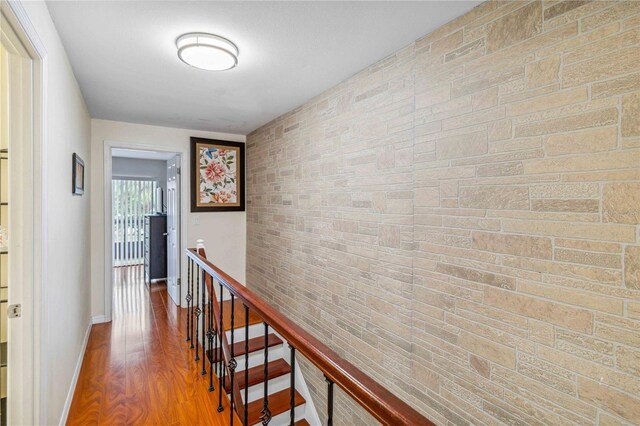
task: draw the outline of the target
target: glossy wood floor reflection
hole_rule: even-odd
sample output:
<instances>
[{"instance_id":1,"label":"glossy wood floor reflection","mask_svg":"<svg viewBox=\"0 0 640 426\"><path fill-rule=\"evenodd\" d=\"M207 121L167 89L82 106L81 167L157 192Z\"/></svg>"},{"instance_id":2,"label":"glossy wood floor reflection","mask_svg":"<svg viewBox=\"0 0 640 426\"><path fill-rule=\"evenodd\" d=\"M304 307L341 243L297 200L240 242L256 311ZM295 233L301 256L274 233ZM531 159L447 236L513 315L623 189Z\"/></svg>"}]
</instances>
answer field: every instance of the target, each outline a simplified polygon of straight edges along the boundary
<instances>
[{"instance_id":1,"label":"glossy wood floor reflection","mask_svg":"<svg viewBox=\"0 0 640 426\"><path fill-rule=\"evenodd\" d=\"M144 285L142 266L115 268L113 319L112 323L96 324L92 328L67 423L73 425L229 425L228 401L224 398L225 411L217 413L218 400L217 383L215 392L208 393L208 377L200 374L202 364L194 361L194 353L185 341L186 310L178 308L168 297L165 284L154 284L149 292ZM235 424L241 424L236 416Z\"/></svg>"}]
</instances>

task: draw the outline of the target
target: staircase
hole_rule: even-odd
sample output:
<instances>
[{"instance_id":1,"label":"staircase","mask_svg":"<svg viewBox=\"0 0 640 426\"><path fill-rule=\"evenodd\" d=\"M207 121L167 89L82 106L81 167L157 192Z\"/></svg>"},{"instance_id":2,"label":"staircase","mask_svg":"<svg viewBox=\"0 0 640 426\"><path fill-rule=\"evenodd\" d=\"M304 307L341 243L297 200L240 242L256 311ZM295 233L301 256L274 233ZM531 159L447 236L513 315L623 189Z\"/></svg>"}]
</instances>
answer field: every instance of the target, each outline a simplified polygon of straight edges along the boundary
<instances>
[{"instance_id":1,"label":"staircase","mask_svg":"<svg viewBox=\"0 0 640 426\"><path fill-rule=\"evenodd\" d=\"M432 422L316 338L286 317L258 296L207 260L203 244L199 239L197 249L187 249L187 310L186 333L190 348L194 350L196 362L202 365L202 375L209 374L209 392L217 392L218 412L228 411L230 424L255 425L322 425L296 360L298 356L303 357L323 374L327 382L326 425L333 426L334 384L338 385L344 393L381 423L387 425L433 426Z\"/></svg>"},{"instance_id":2,"label":"staircase","mask_svg":"<svg viewBox=\"0 0 640 426\"><path fill-rule=\"evenodd\" d=\"M265 346L264 324L258 315L250 312L248 325L249 339L245 342L245 332L244 309L242 304L234 305L234 338L233 353L237 363L234 378L241 392L243 405L247 403L244 397L247 388L248 401L247 411L248 416L247 425L261 424L261 415L264 405L265 359L265 348L269 348L266 367L267 373L268 404L272 418L268 425L290 425L291 384L290 379L292 370L289 352L285 350L284 340L274 332L267 333L267 341ZM315 424L320 424L301 373L297 371L295 375L294 425L310 425L308 418ZM231 341L231 301L227 300L222 303L223 320L227 341ZM206 350L207 360L217 368L220 351ZM229 399L232 390L229 378L225 375L224 390Z\"/></svg>"}]
</instances>

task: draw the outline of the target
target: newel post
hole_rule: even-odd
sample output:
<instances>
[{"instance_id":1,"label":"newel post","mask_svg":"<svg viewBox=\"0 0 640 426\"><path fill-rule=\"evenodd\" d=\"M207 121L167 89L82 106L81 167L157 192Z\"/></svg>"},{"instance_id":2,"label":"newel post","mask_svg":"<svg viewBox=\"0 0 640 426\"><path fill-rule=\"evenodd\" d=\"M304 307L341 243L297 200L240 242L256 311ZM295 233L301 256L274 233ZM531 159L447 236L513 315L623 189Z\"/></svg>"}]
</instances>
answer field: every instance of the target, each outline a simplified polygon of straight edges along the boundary
<instances>
[{"instance_id":1,"label":"newel post","mask_svg":"<svg viewBox=\"0 0 640 426\"><path fill-rule=\"evenodd\" d=\"M206 258L206 251L204 241L203 239L197 239L196 242L196 247L197 253L201 256Z\"/></svg>"}]
</instances>

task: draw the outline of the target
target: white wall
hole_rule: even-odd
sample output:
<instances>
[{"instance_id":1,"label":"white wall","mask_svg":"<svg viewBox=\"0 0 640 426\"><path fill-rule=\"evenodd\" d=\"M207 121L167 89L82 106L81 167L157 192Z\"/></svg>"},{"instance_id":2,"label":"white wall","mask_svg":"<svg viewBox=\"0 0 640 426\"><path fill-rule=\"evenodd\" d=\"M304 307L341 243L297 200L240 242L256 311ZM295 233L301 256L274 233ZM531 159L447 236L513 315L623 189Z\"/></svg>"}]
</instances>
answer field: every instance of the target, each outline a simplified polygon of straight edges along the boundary
<instances>
[{"instance_id":1,"label":"white wall","mask_svg":"<svg viewBox=\"0 0 640 426\"><path fill-rule=\"evenodd\" d=\"M163 160L157 160L130 158L117 157L113 157L112 172L114 177L145 178L157 178L163 191L163 197L166 197L167 171L167 162Z\"/></svg>"},{"instance_id":2,"label":"white wall","mask_svg":"<svg viewBox=\"0 0 640 426\"><path fill-rule=\"evenodd\" d=\"M152 126L95 119L91 122L91 138L92 162L91 175L91 228L92 232L91 247L92 258L91 267L92 302L91 300L92 316L97 317L105 316L105 285L112 285L105 278L105 248L104 231L105 227L104 198L104 151L105 141L131 144L132 149L139 145L146 149L150 146L181 153L183 161L182 202L188 206L190 202L188 175L190 144L190 136L245 142L245 135L239 135ZM240 282L245 283L246 214L242 212L189 213L186 218L186 242L189 247L195 247L195 241L200 238L205 240L209 259ZM182 282L186 282L186 268L183 268ZM183 254L183 266L187 259ZM195 220L199 221L199 225L195 225Z\"/></svg>"},{"instance_id":3,"label":"white wall","mask_svg":"<svg viewBox=\"0 0 640 426\"><path fill-rule=\"evenodd\" d=\"M48 206L48 233L45 244L48 257L43 273L43 321L44 327L41 331L43 337L41 381L43 397L41 409L41 423L57 424L60 420L90 319L90 213L91 189L82 196L72 196L71 191L72 154L76 152L84 159L87 172L85 188L91 185L90 118L85 103L45 3L38 1L22 3L47 52L45 105L46 125L45 131L46 157L46 202Z\"/></svg>"}]
</instances>

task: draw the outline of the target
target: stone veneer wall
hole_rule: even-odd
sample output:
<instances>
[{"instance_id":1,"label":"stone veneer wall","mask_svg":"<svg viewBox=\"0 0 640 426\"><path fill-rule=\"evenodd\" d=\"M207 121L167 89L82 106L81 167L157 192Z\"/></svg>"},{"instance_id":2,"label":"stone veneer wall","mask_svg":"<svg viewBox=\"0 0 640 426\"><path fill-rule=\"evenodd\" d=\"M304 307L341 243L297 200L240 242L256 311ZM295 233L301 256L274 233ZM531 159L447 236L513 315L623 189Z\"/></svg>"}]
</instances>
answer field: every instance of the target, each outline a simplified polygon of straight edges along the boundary
<instances>
[{"instance_id":1,"label":"stone veneer wall","mask_svg":"<svg viewBox=\"0 0 640 426\"><path fill-rule=\"evenodd\" d=\"M439 424L640 424L640 2L488 2L248 135L248 284L293 319ZM336 415L343 424L366 424L371 421L340 397ZM324 416L326 388L321 374L308 372L314 398Z\"/></svg>"}]
</instances>

